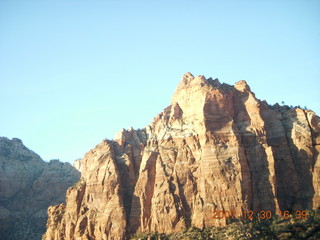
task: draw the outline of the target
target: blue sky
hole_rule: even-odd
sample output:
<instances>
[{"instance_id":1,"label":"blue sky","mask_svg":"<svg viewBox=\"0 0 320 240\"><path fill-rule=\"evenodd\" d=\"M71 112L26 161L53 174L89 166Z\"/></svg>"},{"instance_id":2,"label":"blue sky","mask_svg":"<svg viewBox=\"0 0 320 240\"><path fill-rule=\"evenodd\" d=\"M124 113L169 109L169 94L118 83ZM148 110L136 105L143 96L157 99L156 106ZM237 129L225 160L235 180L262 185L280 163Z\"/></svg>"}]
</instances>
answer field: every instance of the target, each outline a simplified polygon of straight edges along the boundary
<instances>
[{"instance_id":1,"label":"blue sky","mask_svg":"<svg viewBox=\"0 0 320 240\"><path fill-rule=\"evenodd\" d=\"M258 98L272 104L283 101L289 105L307 106L319 115L320 111L320 43L320 0L232 1L78 1L73 0L57 1L32 1L0 0L0 136L21 138L25 145L37 153L45 160L58 159L71 162L84 154L105 138L112 139L116 131L127 127L141 128L149 124L155 115L168 105L181 77L185 72L219 78L221 82L233 84L239 80L246 80Z\"/></svg>"}]
</instances>

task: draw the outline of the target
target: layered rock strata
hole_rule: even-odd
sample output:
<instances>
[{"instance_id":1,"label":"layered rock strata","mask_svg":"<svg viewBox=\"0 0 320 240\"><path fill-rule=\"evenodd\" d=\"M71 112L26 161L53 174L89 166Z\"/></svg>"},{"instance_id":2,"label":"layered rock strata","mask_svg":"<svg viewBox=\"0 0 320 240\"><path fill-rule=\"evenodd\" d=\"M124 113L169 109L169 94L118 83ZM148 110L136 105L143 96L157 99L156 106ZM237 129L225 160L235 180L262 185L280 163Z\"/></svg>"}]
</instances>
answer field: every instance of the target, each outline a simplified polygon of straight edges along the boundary
<instances>
[{"instance_id":1,"label":"layered rock strata","mask_svg":"<svg viewBox=\"0 0 320 240\"><path fill-rule=\"evenodd\" d=\"M240 81L233 86L220 83L218 79L207 79L202 76L195 77L188 72L183 77L172 99L171 105L158 115L149 126L140 130L123 130L116 134L114 141L105 140L93 149L81 160L76 163L81 172L81 180L77 186L68 189L66 204L50 207L46 233L42 238L47 240L70 239L127 239L129 235L144 232L171 233L193 225L199 228L209 226L223 226L226 222L226 218L214 219L214 211L235 211L237 216L241 216L243 211L270 211L275 214L280 210L302 210L320 207L320 119L314 112L298 108L280 107L271 107L264 101L258 100L245 81Z\"/></svg>"},{"instance_id":2,"label":"layered rock strata","mask_svg":"<svg viewBox=\"0 0 320 240\"><path fill-rule=\"evenodd\" d=\"M53 160L49 162L45 162L35 153L24 146L21 140L15 138L10 140L1 136L0 141L0 240L28 240L32 239L36 240L41 238L46 229L47 215L47 209L50 205L59 204L65 201L66 189L79 180L80 174L77 170L68 163L63 163L57 160Z\"/></svg>"}]
</instances>

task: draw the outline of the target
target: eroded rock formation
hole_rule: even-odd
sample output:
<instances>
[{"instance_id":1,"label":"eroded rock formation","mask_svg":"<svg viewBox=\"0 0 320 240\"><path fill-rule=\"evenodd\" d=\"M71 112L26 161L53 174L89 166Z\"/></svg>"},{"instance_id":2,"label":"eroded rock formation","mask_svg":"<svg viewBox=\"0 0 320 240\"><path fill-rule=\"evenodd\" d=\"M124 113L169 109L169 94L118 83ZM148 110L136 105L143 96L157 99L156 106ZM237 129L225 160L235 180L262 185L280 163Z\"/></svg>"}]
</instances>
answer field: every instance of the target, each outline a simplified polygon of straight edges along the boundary
<instances>
[{"instance_id":1,"label":"eroded rock formation","mask_svg":"<svg viewBox=\"0 0 320 240\"><path fill-rule=\"evenodd\" d=\"M240 81L233 86L220 83L218 79L206 79L202 76L195 77L188 72L183 77L172 99L171 105L158 115L150 125L140 130L123 130L116 134L114 141L105 140L89 152L76 165L81 171L81 181L67 192L66 204L50 207L46 233L42 238L47 240L70 239L126 239L130 234L142 232L161 232L168 233L178 231L185 227L195 226L200 228L213 225L222 226L226 223L226 219L213 219L213 210L233 210L238 217L246 210L258 211L301 210L320 206L320 119L314 112L298 108L280 107L271 107L264 101L258 100L245 81Z\"/></svg>"},{"instance_id":2,"label":"eroded rock formation","mask_svg":"<svg viewBox=\"0 0 320 240\"><path fill-rule=\"evenodd\" d=\"M53 160L48 163L44 161L35 153L24 146L21 140L15 138L11 140L1 137L0 140L0 240L34 240L41 239L43 232L44 234L47 218L47 208L51 205L58 204L64 202L66 189L79 180L80 174L77 170L68 163L63 163L57 160Z\"/></svg>"}]
</instances>

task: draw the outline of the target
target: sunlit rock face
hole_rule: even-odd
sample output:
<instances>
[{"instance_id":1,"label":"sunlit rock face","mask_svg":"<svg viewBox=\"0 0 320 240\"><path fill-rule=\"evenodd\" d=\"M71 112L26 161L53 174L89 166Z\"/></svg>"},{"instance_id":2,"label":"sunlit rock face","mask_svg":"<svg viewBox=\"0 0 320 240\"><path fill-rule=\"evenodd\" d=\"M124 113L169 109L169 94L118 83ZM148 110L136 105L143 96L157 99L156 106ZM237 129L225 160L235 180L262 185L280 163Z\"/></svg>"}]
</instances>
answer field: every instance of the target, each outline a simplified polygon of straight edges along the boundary
<instances>
[{"instance_id":1,"label":"sunlit rock face","mask_svg":"<svg viewBox=\"0 0 320 240\"><path fill-rule=\"evenodd\" d=\"M15 138L10 140L1 136L0 141L0 240L6 240L41 239L43 233L45 232L47 219L47 208L51 205L65 202L65 193L67 188L79 180L80 174L74 167L67 163L62 163L57 160L53 160L48 163L44 161L35 153L24 146L21 140Z\"/></svg>"},{"instance_id":2,"label":"sunlit rock face","mask_svg":"<svg viewBox=\"0 0 320 240\"><path fill-rule=\"evenodd\" d=\"M226 224L226 219L213 219L214 211L222 211L233 210L238 217L245 211L269 211L276 213L280 210L301 210L320 206L320 156L320 121L313 111L296 108L270 106L264 101L258 100L245 81L240 81L233 86L220 83L218 79L207 79L203 76L195 77L188 72L183 77L172 99L171 105L154 118L153 122L145 128L139 130L129 129L118 132L113 141L105 140L87 153L85 157L76 163L78 169L81 169L81 181L75 186L68 189L66 204L50 207L46 233L42 238L47 240L70 239L127 239L129 235L142 232L152 232L169 233L181 230L186 227L195 226L200 228L208 226L222 226Z\"/></svg>"}]
</instances>

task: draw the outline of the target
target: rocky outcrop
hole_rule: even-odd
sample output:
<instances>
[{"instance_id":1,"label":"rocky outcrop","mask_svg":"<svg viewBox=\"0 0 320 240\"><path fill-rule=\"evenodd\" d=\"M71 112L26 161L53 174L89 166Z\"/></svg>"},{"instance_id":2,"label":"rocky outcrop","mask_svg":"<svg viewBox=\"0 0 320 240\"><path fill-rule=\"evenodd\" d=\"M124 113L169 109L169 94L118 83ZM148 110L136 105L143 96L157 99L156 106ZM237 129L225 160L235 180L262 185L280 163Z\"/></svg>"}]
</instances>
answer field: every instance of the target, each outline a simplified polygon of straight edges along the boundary
<instances>
[{"instance_id":1,"label":"rocky outcrop","mask_svg":"<svg viewBox=\"0 0 320 240\"><path fill-rule=\"evenodd\" d=\"M320 207L320 166L319 147L320 119L314 112L298 108L280 107L271 107L264 101L258 100L245 81L240 81L233 86L220 83L218 79L207 79L202 76L195 77L188 72L183 77L172 99L171 105L158 115L149 126L140 130L123 130L116 134L114 141L105 140L94 148L81 160L76 163L81 172L81 180L78 185L68 190L66 204L50 207L46 233L42 238L47 240L70 239L126 239L131 234L143 232L171 233L192 226L200 228L213 225L222 226L226 224L226 218L214 219L214 211L235 211L236 216L241 216L243 211L251 210L257 213L262 210L277 214L279 210L300 210Z\"/></svg>"},{"instance_id":2,"label":"rocky outcrop","mask_svg":"<svg viewBox=\"0 0 320 240\"><path fill-rule=\"evenodd\" d=\"M47 219L47 208L51 205L57 204L65 202L65 195L66 189L79 180L80 173L68 163L63 163L57 160L53 160L49 162L45 162L35 153L24 146L21 140L15 138L10 140L1 136L0 141L0 240L6 240L41 239L42 234L45 232L45 227Z\"/></svg>"}]
</instances>

